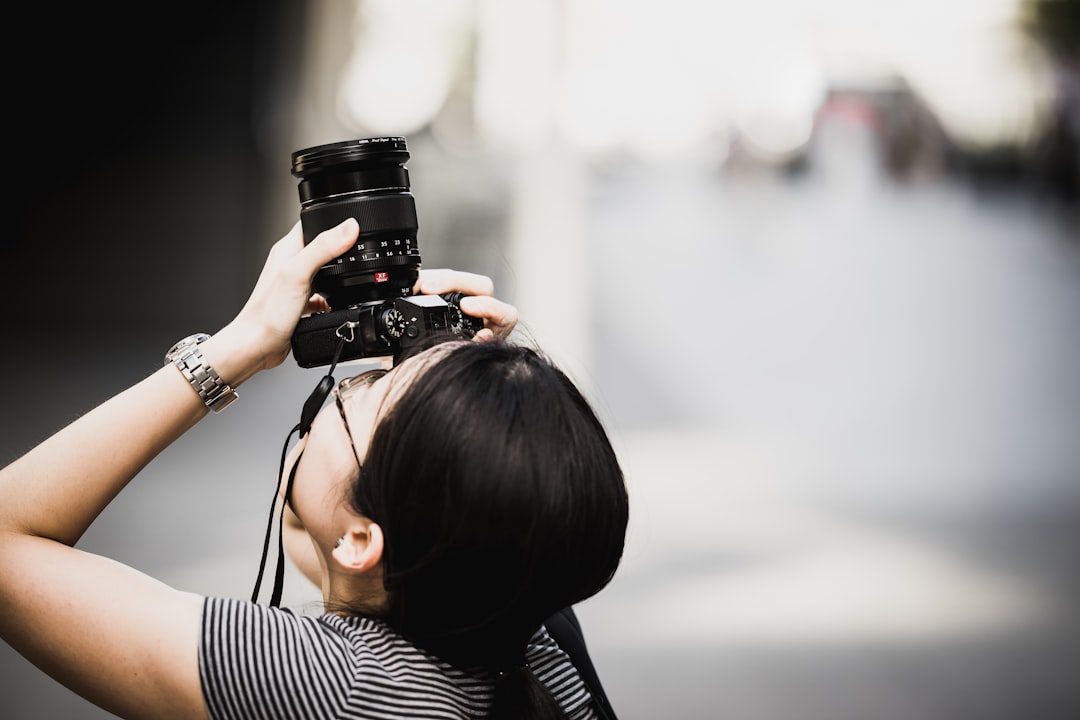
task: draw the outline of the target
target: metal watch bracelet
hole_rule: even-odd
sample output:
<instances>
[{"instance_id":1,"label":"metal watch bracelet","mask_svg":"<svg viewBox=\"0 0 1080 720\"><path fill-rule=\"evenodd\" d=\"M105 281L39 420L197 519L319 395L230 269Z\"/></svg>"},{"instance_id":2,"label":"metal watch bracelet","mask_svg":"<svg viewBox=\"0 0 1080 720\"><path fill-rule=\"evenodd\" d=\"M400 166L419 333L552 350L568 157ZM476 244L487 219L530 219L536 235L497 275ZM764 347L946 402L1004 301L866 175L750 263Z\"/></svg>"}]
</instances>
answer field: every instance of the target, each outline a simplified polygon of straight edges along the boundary
<instances>
[{"instance_id":1,"label":"metal watch bracelet","mask_svg":"<svg viewBox=\"0 0 1080 720\"><path fill-rule=\"evenodd\" d=\"M221 379L217 373L206 361L198 345L210 337L206 334L199 333L179 341L166 355L166 364L171 363L175 365L209 409L216 413L222 410L237 399L238 395L234 389Z\"/></svg>"}]
</instances>

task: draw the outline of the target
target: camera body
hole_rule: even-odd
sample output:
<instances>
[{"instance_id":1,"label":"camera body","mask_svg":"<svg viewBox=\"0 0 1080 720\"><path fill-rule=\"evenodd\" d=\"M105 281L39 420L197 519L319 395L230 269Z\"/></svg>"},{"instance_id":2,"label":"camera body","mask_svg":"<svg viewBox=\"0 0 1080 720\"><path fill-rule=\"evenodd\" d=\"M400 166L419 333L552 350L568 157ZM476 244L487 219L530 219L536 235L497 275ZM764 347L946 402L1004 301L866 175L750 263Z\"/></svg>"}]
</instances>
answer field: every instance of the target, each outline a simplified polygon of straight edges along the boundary
<instances>
[{"instance_id":1,"label":"camera body","mask_svg":"<svg viewBox=\"0 0 1080 720\"><path fill-rule=\"evenodd\" d=\"M404 137L393 136L357 139L306 148L292 153L292 174L299 179L300 217L305 243L351 216L357 219L361 233L355 246L317 271L312 288L326 299L331 311L301 317L291 339L294 358L300 366L308 368L367 357L393 356L395 364L405 351L443 339L470 338L482 327L482 321L463 314L459 307L461 294L414 295L421 262L416 236L419 222L405 164L410 157Z\"/></svg>"},{"instance_id":2,"label":"camera body","mask_svg":"<svg viewBox=\"0 0 1080 720\"><path fill-rule=\"evenodd\" d=\"M299 366L307 368L329 365L337 357L339 361L368 357L393 356L395 361L411 348L429 345L434 339L471 338L482 326L482 321L462 313L457 304L462 294L455 293L446 295L414 295L365 303L302 318L292 336L293 355Z\"/></svg>"}]
</instances>

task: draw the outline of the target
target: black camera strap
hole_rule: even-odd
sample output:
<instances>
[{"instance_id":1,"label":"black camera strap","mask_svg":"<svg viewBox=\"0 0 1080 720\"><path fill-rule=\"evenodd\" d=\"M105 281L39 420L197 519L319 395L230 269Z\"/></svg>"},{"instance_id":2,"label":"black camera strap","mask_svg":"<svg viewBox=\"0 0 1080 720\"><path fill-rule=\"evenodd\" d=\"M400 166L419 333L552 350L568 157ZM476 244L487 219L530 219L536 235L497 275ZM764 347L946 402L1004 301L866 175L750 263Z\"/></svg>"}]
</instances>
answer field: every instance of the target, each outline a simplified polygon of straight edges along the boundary
<instances>
[{"instance_id":1,"label":"black camera strap","mask_svg":"<svg viewBox=\"0 0 1080 720\"><path fill-rule=\"evenodd\" d=\"M299 422L288 434L282 453L277 484L265 534L259 569L251 599L252 603L257 601L268 556L270 539L274 522L274 512L279 500L282 480L289 444L293 434L301 430ZM278 518L278 553L273 592L270 602L271 607L279 606L284 578L284 556L282 522L285 508L299 462L299 456L290 470L285 497L281 499L281 506Z\"/></svg>"},{"instance_id":2,"label":"black camera strap","mask_svg":"<svg viewBox=\"0 0 1080 720\"><path fill-rule=\"evenodd\" d=\"M569 657L593 698L594 708L600 720L616 720L616 716L596 671L584 639L584 634L573 607L566 607L551 616L543 622L549 634Z\"/></svg>"},{"instance_id":3,"label":"black camera strap","mask_svg":"<svg viewBox=\"0 0 1080 720\"><path fill-rule=\"evenodd\" d=\"M278 545L274 584L269 604L272 607L278 607L282 596L285 564L285 555L283 543L283 521L285 508L289 501L298 466L303 453L302 448L289 472L283 496L281 489L290 442L294 434L298 434L300 440L305 439L316 416L335 385L334 373L346 342L351 342L352 328L348 328L349 338L342 334L343 325L338 332L339 342L329 370L306 400L302 408L301 419L288 433L281 455L278 478L266 528L258 573L251 598L251 602L257 602L268 556L270 540L274 523L274 511L278 508Z\"/></svg>"}]
</instances>

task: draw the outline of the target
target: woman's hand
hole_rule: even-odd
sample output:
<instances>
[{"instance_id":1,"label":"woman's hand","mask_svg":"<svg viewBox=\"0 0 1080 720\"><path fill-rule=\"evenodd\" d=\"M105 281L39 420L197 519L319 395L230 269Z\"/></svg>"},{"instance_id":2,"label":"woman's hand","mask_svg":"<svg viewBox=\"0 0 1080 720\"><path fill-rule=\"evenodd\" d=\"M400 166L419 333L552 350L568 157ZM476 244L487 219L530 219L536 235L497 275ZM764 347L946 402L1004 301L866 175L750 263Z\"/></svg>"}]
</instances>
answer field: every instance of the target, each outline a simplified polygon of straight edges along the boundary
<instances>
[{"instance_id":1,"label":"woman's hand","mask_svg":"<svg viewBox=\"0 0 1080 720\"><path fill-rule=\"evenodd\" d=\"M214 365L220 375L234 386L258 372L281 364L289 356L291 336L300 317L309 313L329 310L325 300L311 291L312 280L318 269L345 252L357 242L359 230L356 219L348 218L337 226L321 233L305 246L299 222L272 247L256 284L248 300L235 319L206 343L204 353L212 350L211 363L220 362L222 367Z\"/></svg>"},{"instance_id":2,"label":"woman's hand","mask_svg":"<svg viewBox=\"0 0 1080 720\"><path fill-rule=\"evenodd\" d=\"M355 219L349 218L337 226L321 233L305 246L299 222L271 249L259 278L248 300L235 319L202 345L203 352L222 378L235 387L258 372L281 364L289 356L292 335L300 317L313 312L323 312L330 309L324 299L311 291L312 278L320 268L356 244L360 230ZM414 291L423 294L464 293L460 308L465 314L484 320L484 328L477 332L476 339L481 340L508 336L517 323L518 313L515 307L492 297L493 284L490 278L477 274L446 269L422 270Z\"/></svg>"},{"instance_id":3,"label":"woman's hand","mask_svg":"<svg viewBox=\"0 0 1080 720\"><path fill-rule=\"evenodd\" d=\"M484 320L484 328L476 333L475 340L485 340L497 337L504 338L508 336L518 322L518 311L515 307L492 297L493 291L493 284L491 279L483 275L445 269L422 270L415 290L421 294L442 294L452 292L462 292L465 296L460 303L460 308L463 313Z\"/></svg>"}]
</instances>

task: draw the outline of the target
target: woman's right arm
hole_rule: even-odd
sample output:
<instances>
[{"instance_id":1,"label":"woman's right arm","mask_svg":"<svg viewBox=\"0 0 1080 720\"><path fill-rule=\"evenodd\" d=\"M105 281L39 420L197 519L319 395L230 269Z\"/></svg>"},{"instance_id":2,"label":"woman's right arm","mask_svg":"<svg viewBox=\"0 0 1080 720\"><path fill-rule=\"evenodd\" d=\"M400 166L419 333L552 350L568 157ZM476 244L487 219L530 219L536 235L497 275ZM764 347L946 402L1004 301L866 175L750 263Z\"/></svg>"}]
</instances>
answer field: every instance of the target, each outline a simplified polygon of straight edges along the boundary
<instances>
[{"instance_id":1,"label":"woman's right arm","mask_svg":"<svg viewBox=\"0 0 1080 720\"><path fill-rule=\"evenodd\" d=\"M94 703L122 717L205 717L197 658L202 597L175 590L121 563L75 549L74 545L103 509L155 457L209 412L177 368L168 365L84 415L0 471L0 637L52 677ZM260 370L278 365L288 356L290 335L298 317L311 309L310 281L316 270L357 240L357 224L352 220L304 245L299 225L274 246L249 301L231 323L200 345L205 357L224 380L235 387Z\"/></svg>"}]
</instances>

